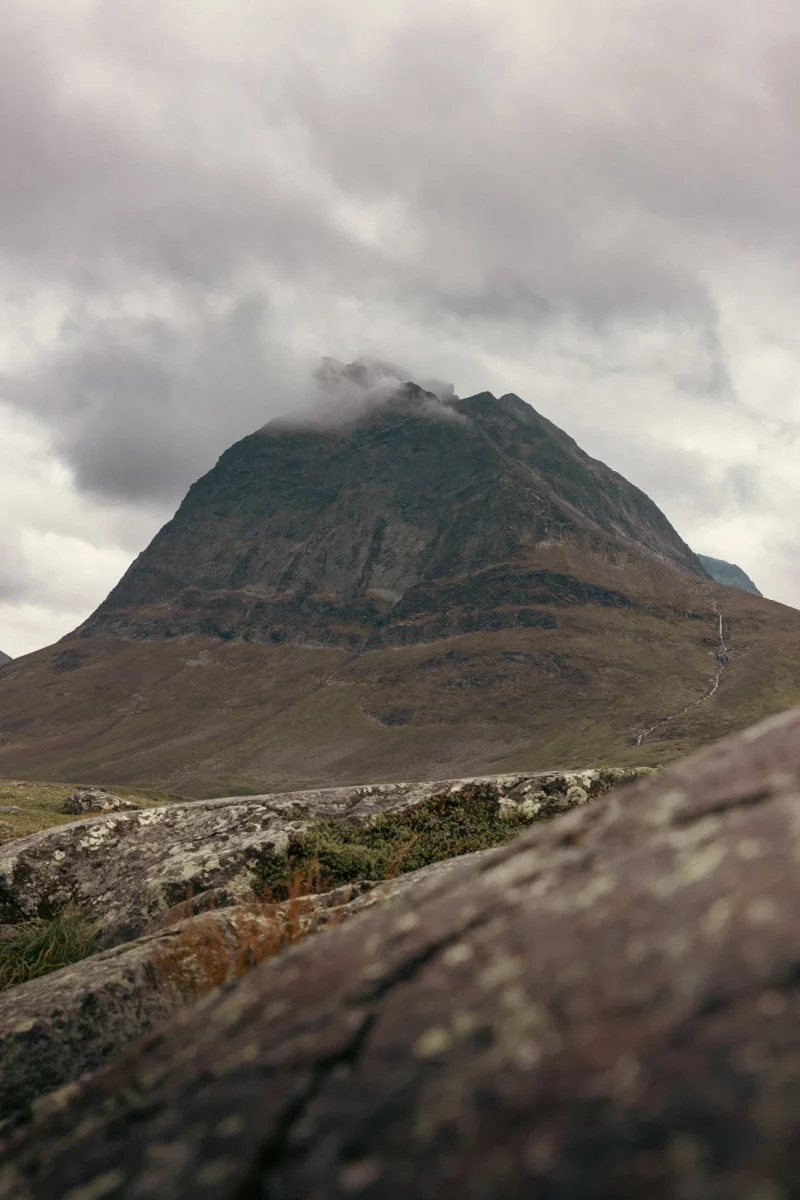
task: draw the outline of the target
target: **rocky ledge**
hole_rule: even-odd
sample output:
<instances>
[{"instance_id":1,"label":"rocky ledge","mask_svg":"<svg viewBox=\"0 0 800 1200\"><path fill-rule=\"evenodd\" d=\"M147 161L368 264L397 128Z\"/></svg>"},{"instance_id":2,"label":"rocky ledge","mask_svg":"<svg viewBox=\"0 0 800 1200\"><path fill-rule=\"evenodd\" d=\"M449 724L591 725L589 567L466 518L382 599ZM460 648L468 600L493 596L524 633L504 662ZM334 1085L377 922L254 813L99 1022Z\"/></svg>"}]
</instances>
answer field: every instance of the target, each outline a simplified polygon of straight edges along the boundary
<instances>
[{"instance_id":1,"label":"rocky ledge","mask_svg":"<svg viewBox=\"0 0 800 1200\"><path fill-rule=\"evenodd\" d=\"M0 924L53 915L71 903L103 924L103 944L107 947L138 937L157 917L190 898L212 893L216 907L250 900L258 866L285 853L291 838L317 822L334 821L357 827L379 818L412 810L435 796L457 796L479 786L488 804L533 820L549 817L584 803L635 772L593 770L336 788L182 803L159 808L115 813L49 829L0 846Z\"/></svg>"},{"instance_id":2,"label":"rocky ledge","mask_svg":"<svg viewBox=\"0 0 800 1200\"><path fill-rule=\"evenodd\" d=\"M459 859L451 859L383 883L367 882L275 905L249 903L187 915L187 905L182 905L153 932L45 976L0 992L0 1120L21 1119L36 1099L106 1063L153 1026L221 984L237 979L255 964L318 930L339 924L373 906L406 896L413 890L424 904L423 889L461 866L494 851L485 851Z\"/></svg>"},{"instance_id":3,"label":"rocky ledge","mask_svg":"<svg viewBox=\"0 0 800 1200\"><path fill-rule=\"evenodd\" d=\"M429 884L467 860L453 857L402 875L399 858L384 883L368 874L381 860L358 855L358 846L345 840L340 851L349 869L349 883L315 894L306 894L323 874L287 887L286 875L305 832L388 828L394 816L418 817L433 806L438 837L430 852L442 859L469 845L467 817L483 810L498 818L487 834L503 840L527 825L586 804L635 772L593 770L334 789L190 803L149 810L134 809L51 829L5 845L0 853L0 932L74 908L100 926L99 951L82 961L0 992L0 1119L23 1112L33 1099L110 1060L134 1039L197 996L238 975L307 934ZM117 798L92 790L70 797L68 805L116 809ZM264 893L264 871L268 866L273 879L285 881L281 895ZM403 833L409 843L421 834L420 828Z\"/></svg>"},{"instance_id":4,"label":"rocky ledge","mask_svg":"<svg viewBox=\"0 0 800 1200\"><path fill-rule=\"evenodd\" d=\"M800 1178L800 1003L796 914L800 904L800 711L776 718L608 798L531 829L508 845L458 867L424 891L370 911L317 939L309 939L173 1018L108 1068L49 1098L31 1125L13 1132L0 1150L0 1197L54 1200L58 1197L303 1197L307 1200L533 1196L563 1200L789 1200Z\"/></svg>"}]
</instances>

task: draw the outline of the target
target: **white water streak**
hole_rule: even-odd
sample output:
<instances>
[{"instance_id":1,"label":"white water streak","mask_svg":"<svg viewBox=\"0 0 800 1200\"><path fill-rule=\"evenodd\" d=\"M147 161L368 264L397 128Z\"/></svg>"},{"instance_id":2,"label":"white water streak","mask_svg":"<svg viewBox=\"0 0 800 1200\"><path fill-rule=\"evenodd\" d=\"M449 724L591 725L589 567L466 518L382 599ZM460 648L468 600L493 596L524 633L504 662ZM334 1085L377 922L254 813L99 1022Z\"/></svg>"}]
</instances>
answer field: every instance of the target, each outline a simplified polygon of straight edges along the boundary
<instances>
[{"instance_id":1,"label":"white water streak","mask_svg":"<svg viewBox=\"0 0 800 1200\"><path fill-rule=\"evenodd\" d=\"M713 603L715 613L718 618L718 634L720 649L716 656L718 666L713 684L709 691L683 709L661 720L642 732L638 737L635 743L635 747L639 747L649 735L689 712L714 696L719 689L722 678L728 662L729 650L725 640L723 618L715 599Z\"/></svg>"}]
</instances>

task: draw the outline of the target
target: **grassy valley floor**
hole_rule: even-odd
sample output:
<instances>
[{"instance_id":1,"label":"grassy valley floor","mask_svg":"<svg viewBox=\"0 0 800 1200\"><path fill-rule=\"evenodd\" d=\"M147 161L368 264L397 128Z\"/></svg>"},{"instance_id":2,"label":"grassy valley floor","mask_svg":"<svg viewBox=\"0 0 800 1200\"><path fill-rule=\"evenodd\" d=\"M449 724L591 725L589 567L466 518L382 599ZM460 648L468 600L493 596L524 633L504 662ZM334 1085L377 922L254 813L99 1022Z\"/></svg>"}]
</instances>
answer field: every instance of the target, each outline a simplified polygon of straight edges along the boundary
<instances>
[{"instance_id":1,"label":"grassy valley floor","mask_svg":"<svg viewBox=\"0 0 800 1200\"><path fill-rule=\"evenodd\" d=\"M62 813L61 809L66 798L81 785L0 779L0 841L21 837L57 825L66 824L86 818ZM125 799L134 801L144 807L156 807L176 798L148 790L114 787L114 793Z\"/></svg>"}]
</instances>

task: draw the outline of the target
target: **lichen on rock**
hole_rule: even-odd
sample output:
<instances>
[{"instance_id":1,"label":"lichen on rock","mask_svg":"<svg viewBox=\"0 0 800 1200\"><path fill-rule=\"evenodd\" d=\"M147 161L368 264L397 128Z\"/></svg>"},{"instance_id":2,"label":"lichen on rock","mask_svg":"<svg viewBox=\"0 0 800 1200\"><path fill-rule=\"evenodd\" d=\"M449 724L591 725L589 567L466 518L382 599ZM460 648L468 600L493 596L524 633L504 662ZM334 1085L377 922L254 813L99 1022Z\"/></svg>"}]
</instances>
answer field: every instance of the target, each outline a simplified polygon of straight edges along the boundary
<instances>
[{"instance_id":1,"label":"lichen on rock","mask_svg":"<svg viewBox=\"0 0 800 1200\"><path fill-rule=\"evenodd\" d=\"M112 794L100 788L91 788L73 792L64 802L61 811L66 814L77 815L139 810L141 806L134 802Z\"/></svg>"},{"instance_id":2,"label":"lichen on rock","mask_svg":"<svg viewBox=\"0 0 800 1200\"><path fill-rule=\"evenodd\" d=\"M0 1200L56 1200L63 1196L202 1196L209 1200L261 1195L396 1200L450 1196L712 1200L793 1196L800 1176L800 1008L796 915L800 902L800 710L702 752L594 806L582 804L557 821L537 824L502 848L452 862L440 879L257 968L234 986L186 1010L106 1069L48 1100L28 1127L19 1129L0 1147Z\"/></svg>"},{"instance_id":3,"label":"lichen on rock","mask_svg":"<svg viewBox=\"0 0 800 1200\"><path fill-rule=\"evenodd\" d=\"M566 793L578 778L592 777L587 794L598 795L618 780L607 772L596 772L520 774L438 782L382 784L172 804L160 808L115 812L43 831L5 844L0 851L0 923L52 916L71 903L102 923L102 943L108 947L139 936L158 915L194 896L213 891L217 905L237 904L250 898L255 880L276 867L284 873L290 841L312 826L330 822L353 829L409 813L435 796L463 796L465 788L484 788L488 804L519 805L525 801L525 787L546 796L533 818L542 819L572 806L578 794L568 801ZM492 842L452 847L452 853L467 852Z\"/></svg>"}]
</instances>

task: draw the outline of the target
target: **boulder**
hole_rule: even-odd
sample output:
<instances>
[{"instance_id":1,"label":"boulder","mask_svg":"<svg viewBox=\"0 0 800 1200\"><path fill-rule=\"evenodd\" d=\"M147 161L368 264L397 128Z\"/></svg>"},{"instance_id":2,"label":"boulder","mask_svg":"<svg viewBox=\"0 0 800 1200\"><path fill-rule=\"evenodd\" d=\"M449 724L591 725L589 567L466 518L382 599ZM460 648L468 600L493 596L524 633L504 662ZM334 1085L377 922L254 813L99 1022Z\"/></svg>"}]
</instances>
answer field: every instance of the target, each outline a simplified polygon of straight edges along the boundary
<instances>
[{"instance_id":1,"label":"boulder","mask_svg":"<svg viewBox=\"0 0 800 1200\"><path fill-rule=\"evenodd\" d=\"M300 944L173 1018L104 1070L49 1098L30 1126L13 1132L0 1149L0 1197L55 1200L66 1195L123 1198L267 1196L316 1200L539 1196L552 1200L778 1200L796 1195L800 1169L800 991L797 986L800 951L800 712L795 711L700 753L655 777L533 829L499 850L458 866L430 887Z\"/></svg>"},{"instance_id":2,"label":"boulder","mask_svg":"<svg viewBox=\"0 0 800 1200\"><path fill-rule=\"evenodd\" d=\"M212 891L217 905L241 903L251 896L255 870L262 859L286 852L290 837L321 819L363 824L379 815L403 812L439 794L453 794L479 783L490 800L508 811L518 810L531 820L542 819L583 803L601 793L623 776L624 772L590 771L496 776L485 779L373 785L183 803L130 812L122 812L48 829L19 839L0 850L0 923L54 914L68 904L77 904L87 915L102 922L105 947L138 937L160 914L191 897Z\"/></svg>"},{"instance_id":3,"label":"boulder","mask_svg":"<svg viewBox=\"0 0 800 1200\"><path fill-rule=\"evenodd\" d=\"M140 810L141 806L134 802L112 794L98 788L92 788L77 791L68 796L64 802L61 811L66 814L76 815Z\"/></svg>"},{"instance_id":4,"label":"boulder","mask_svg":"<svg viewBox=\"0 0 800 1200\"><path fill-rule=\"evenodd\" d=\"M147 1030L193 1000L234 979L283 948L325 928L335 926L370 907L423 889L466 863L485 856L487 851L461 859L449 860L382 884L365 883L276 905L247 904L187 915L187 905L178 906L159 928L134 941L100 953L51 974L0 993L0 1120L22 1112L37 1098L108 1062Z\"/></svg>"}]
</instances>

